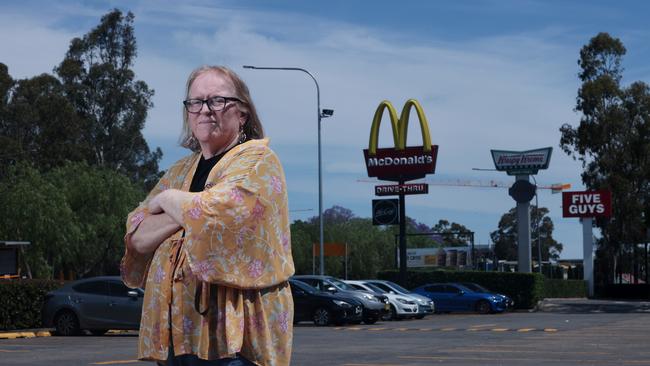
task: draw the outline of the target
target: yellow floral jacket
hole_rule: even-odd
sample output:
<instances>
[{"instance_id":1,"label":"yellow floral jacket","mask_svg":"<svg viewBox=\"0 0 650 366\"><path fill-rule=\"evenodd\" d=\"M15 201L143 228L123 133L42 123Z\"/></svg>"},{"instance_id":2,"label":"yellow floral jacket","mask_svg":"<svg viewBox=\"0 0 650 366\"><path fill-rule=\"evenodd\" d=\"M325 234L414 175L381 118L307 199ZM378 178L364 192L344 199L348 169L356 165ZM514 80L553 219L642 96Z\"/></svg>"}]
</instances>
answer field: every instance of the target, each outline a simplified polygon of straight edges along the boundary
<instances>
[{"instance_id":1,"label":"yellow floral jacket","mask_svg":"<svg viewBox=\"0 0 650 366\"><path fill-rule=\"evenodd\" d=\"M269 148L267 139L249 141L235 147L225 154L210 172L204 190L183 206L183 228L162 243L153 254L141 255L127 248L121 264L122 278L128 286L146 288L139 337L139 358L145 360L167 360L170 335L175 355L194 354L203 359L231 357L238 353L258 365L289 365L292 343L293 302L287 279L295 272L291 252L286 183L283 170L275 153ZM171 188L188 191L201 154L195 153L177 162L169 169L146 199L127 217L126 243L145 217L151 214L147 210L148 201L163 190Z\"/></svg>"}]
</instances>

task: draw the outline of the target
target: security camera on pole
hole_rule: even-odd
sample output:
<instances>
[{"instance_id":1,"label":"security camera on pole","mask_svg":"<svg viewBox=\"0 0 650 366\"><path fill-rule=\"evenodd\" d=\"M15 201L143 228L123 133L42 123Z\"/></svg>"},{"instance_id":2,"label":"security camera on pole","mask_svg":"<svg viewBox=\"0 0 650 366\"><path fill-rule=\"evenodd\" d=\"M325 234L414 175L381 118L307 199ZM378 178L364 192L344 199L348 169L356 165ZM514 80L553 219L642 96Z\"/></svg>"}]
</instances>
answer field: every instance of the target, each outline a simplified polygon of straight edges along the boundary
<instances>
[{"instance_id":1,"label":"security camera on pole","mask_svg":"<svg viewBox=\"0 0 650 366\"><path fill-rule=\"evenodd\" d=\"M531 273L531 244L530 221L530 201L535 195L537 186L529 182L530 175L536 175L539 169L547 169L549 165L552 151L552 147L548 147L534 150L517 151L491 150L492 157L497 171L506 171L508 175L512 175L516 177L515 183L509 190L509 194L517 203L518 262L518 272Z\"/></svg>"}]
</instances>

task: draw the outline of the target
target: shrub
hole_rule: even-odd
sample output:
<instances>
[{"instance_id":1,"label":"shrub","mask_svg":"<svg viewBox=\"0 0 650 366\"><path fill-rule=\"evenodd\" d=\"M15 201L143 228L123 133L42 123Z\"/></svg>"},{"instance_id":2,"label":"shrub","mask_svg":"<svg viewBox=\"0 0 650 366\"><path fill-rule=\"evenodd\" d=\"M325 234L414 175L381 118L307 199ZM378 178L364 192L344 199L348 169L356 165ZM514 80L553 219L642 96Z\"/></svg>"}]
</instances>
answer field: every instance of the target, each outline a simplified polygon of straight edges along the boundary
<instances>
[{"instance_id":1,"label":"shrub","mask_svg":"<svg viewBox=\"0 0 650 366\"><path fill-rule=\"evenodd\" d=\"M557 298L588 297L588 289L586 281L578 280L545 279L544 284L544 298Z\"/></svg>"},{"instance_id":2,"label":"shrub","mask_svg":"<svg viewBox=\"0 0 650 366\"><path fill-rule=\"evenodd\" d=\"M41 280L0 280L0 330L37 328L42 326L41 313L46 293L62 286L63 281Z\"/></svg>"}]
</instances>

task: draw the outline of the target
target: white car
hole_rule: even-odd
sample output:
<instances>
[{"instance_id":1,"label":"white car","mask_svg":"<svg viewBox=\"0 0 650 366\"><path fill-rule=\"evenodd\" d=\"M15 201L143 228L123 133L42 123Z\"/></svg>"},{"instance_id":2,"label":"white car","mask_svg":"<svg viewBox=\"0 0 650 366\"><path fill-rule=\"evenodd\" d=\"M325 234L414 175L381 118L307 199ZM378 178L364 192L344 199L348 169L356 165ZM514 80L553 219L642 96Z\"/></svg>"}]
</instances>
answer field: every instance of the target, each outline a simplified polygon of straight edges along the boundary
<instances>
[{"instance_id":1,"label":"white car","mask_svg":"<svg viewBox=\"0 0 650 366\"><path fill-rule=\"evenodd\" d=\"M387 292L396 294L401 295L405 295L413 297L417 302L418 306L418 313L416 317L418 320L429 314L433 314L435 311L435 306L434 302L430 299L421 295L412 292L402 287L395 283L390 281L380 280L362 280L362 282L372 284Z\"/></svg>"},{"instance_id":2,"label":"white car","mask_svg":"<svg viewBox=\"0 0 650 366\"><path fill-rule=\"evenodd\" d=\"M396 320L402 318L411 318L418 315L418 305L416 300L411 296L387 292L372 284L361 281L345 280L346 283L360 290L375 292L386 296L390 304L390 313L384 318L388 320Z\"/></svg>"}]
</instances>

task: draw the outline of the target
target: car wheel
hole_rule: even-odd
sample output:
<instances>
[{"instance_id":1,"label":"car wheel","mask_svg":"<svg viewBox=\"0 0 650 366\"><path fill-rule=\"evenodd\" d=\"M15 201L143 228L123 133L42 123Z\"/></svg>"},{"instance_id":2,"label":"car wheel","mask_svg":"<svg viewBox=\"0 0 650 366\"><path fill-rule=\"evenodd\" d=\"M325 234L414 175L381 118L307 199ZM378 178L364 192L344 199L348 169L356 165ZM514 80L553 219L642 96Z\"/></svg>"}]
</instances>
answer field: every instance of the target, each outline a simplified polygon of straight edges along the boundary
<instances>
[{"instance_id":1,"label":"car wheel","mask_svg":"<svg viewBox=\"0 0 650 366\"><path fill-rule=\"evenodd\" d=\"M477 302L475 306L476 311L481 314L489 314L491 311L491 307L489 303L485 300L481 300Z\"/></svg>"},{"instance_id":2,"label":"car wheel","mask_svg":"<svg viewBox=\"0 0 650 366\"><path fill-rule=\"evenodd\" d=\"M378 317L367 317L369 318L364 318L363 322L369 325L374 324L378 321Z\"/></svg>"},{"instance_id":3,"label":"car wheel","mask_svg":"<svg viewBox=\"0 0 650 366\"><path fill-rule=\"evenodd\" d=\"M107 333L108 329L92 329L94 330L90 330L90 333L95 336L102 336Z\"/></svg>"},{"instance_id":4,"label":"car wheel","mask_svg":"<svg viewBox=\"0 0 650 366\"><path fill-rule=\"evenodd\" d=\"M318 326L327 326L330 322L331 318L330 313L327 309L323 308L318 308L314 313L313 318L314 324Z\"/></svg>"},{"instance_id":5,"label":"car wheel","mask_svg":"<svg viewBox=\"0 0 650 366\"><path fill-rule=\"evenodd\" d=\"M80 333L80 329L79 322L77 316L73 312L68 310L64 310L57 315L54 322L55 327L57 334L64 336L78 335Z\"/></svg>"},{"instance_id":6,"label":"car wheel","mask_svg":"<svg viewBox=\"0 0 650 366\"><path fill-rule=\"evenodd\" d=\"M389 313L383 316L382 319L385 320L399 320L399 316L398 315L395 307L391 304Z\"/></svg>"}]
</instances>

